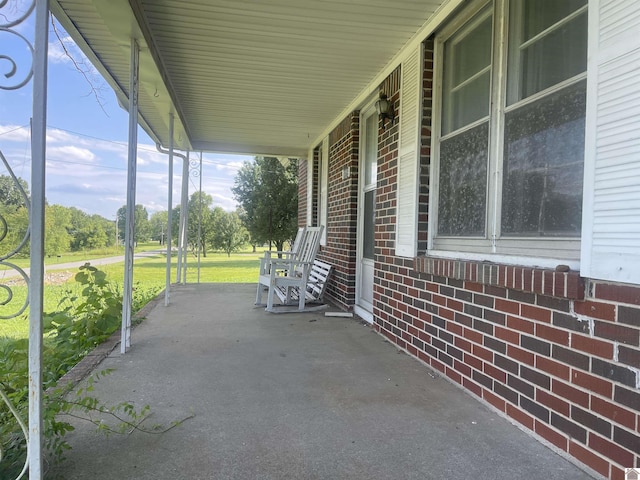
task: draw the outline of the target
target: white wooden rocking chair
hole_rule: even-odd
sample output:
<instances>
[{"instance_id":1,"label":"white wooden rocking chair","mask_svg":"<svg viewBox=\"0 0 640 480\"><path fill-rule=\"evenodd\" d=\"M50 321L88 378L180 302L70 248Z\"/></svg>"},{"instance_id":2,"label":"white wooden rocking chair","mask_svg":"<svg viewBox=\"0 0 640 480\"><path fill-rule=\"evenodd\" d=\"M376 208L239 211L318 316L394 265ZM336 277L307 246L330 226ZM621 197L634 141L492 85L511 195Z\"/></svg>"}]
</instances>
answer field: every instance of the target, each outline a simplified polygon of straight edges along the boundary
<instances>
[{"instance_id":1,"label":"white wooden rocking chair","mask_svg":"<svg viewBox=\"0 0 640 480\"><path fill-rule=\"evenodd\" d=\"M262 275L268 266L272 259L276 258L288 260L294 258L297 254L300 249L304 236L307 227L299 227L296 237L292 245L290 250L286 251L275 251L269 250L264 252L264 256L260 260L261 262L260 267L260 271Z\"/></svg>"},{"instance_id":2,"label":"white wooden rocking chair","mask_svg":"<svg viewBox=\"0 0 640 480\"><path fill-rule=\"evenodd\" d=\"M297 294L293 292L305 292L319 247L323 226L318 227L306 227L302 234L298 252L286 258L273 258L261 260L261 264L256 297L256 305L262 304L262 295L264 290L268 290L266 310L270 312L274 312L274 297L278 296L284 305L294 305L294 297L298 304L298 311L304 311L307 298L305 294Z\"/></svg>"}]
</instances>

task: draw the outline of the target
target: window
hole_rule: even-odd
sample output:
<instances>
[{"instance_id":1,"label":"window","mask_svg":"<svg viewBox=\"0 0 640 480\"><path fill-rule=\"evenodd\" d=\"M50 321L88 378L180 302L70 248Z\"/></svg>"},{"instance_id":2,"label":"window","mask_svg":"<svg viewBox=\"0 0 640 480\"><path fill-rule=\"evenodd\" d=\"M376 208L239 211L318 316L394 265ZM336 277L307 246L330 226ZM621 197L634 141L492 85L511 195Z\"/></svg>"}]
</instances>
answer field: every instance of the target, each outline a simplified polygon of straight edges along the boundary
<instances>
[{"instance_id":1,"label":"window","mask_svg":"<svg viewBox=\"0 0 640 480\"><path fill-rule=\"evenodd\" d=\"M489 4L475 4L438 35L436 42L438 92L434 101L440 123L434 125L434 163L430 250L569 259L579 259L582 201L586 96L587 0L498 0Z\"/></svg>"}]
</instances>

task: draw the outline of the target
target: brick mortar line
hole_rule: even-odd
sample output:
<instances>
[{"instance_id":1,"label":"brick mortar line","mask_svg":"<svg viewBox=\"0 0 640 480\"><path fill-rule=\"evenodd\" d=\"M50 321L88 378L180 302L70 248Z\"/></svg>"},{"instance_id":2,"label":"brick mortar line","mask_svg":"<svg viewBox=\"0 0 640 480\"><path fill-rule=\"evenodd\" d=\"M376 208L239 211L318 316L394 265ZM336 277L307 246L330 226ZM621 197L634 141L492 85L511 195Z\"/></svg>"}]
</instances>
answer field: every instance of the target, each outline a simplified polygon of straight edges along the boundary
<instances>
[{"instance_id":1,"label":"brick mortar line","mask_svg":"<svg viewBox=\"0 0 640 480\"><path fill-rule=\"evenodd\" d=\"M523 366L529 368L542 375L549 377L550 380L556 380L561 382L564 384L584 393L606 401L616 403L614 399L599 394L579 385L541 369L523 362L509 358L511 360L518 365L518 370ZM506 375L516 375L511 372L505 370L495 364L495 362L489 362L455 345L436 337L444 343L453 347L481 362L483 366L488 365L498 370ZM581 405L558 395L551 387L549 389L531 382L525 379L520 379L524 382L531 386L535 389L538 388L551 394L570 405L580 408L584 408ZM382 330L410 345L417 350L427 355L431 358L434 358L425 350L418 347L410 340L405 339L401 337L397 337L392 331L380 324L377 324L380 328ZM407 334L412 339L416 339L424 344L428 344L438 351L451 356L446 350L441 350L429 342L417 337L407 330L404 330L396 325L394 325L387 321L384 322L394 326ZM616 422L613 420L595 411L593 415L611 424L635 434L635 432L624 425ZM488 376L495 382L506 387L513 388L508 383L502 382L488 374L484 370L480 370L470 367L471 370ZM498 353L482 344L479 344L465 337L463 337L445 330L455 338L458 338L470 342L471 344L491 350L494 354ZM471 377L454 368L447 365L447 367L452 369L463 377L467 378L472 381L477 381ZM616 382L609 379L604 379L612 384L612 386L619 384L624 388L632 388L627 385ZM504 398L499 395L492 389L487 389L497 395L497 396L510 403L508 399ZM544 407L560 415L564 416L562 413L555 410L550 407ZM590 371L580 370L591 375L597 376ZM542 405L538 399L533 399L531 400ZM565 365L555 359L551 359L563 365ZM620 408L627 410L627 408L621 405ZM572 370L578 367L569 366ZM435 360L442 362L439 358L435 358ZM571 421L571 417L564 417ZM434 336L425 331L428 334L432 337ZM521 391L518 395L522 395Z\"/></svg>"},{"instance_id":2,"label":"brick mortar line","mask_svg":"<svg viewBox=\"0 0 640 480\"><path fill-rule=\"evenodd\" d=\"M383 331L394 337L396 336L381 325L376 323L374 330L377 333L391 344L411 357L429 369L438 378L442 378L472 398L479 401L486 407L528 435L533 436L537 440L548 448L585 472L594 478L605 479L605 477L601 475L593 469L569 453L567 445L567 450L560 449L533 430L528 428L506 413L497 408L489 402L483 396L479 396L460 383L449 377L446 373L439 370L435 367L415 356L405 348L402 347L384 334ZM510 402L485 387L480 386L482 391L486 390L490 392L522 412L521 407ZM431 360L435 360L443 365L445 369L450 369L464 377L468 378L439 360L427 354L426 354ZM613 461L601 456L596 452L589 451L608 463L611 464ZM556 431L555 427L542 422L540 422ZM564 433L558 431L559 434L570 440ZM587 444L579 444L585 446L582 448L588 448Z\"/></svg>"},{"instance_id":3,"label":"brick mortar line","mask_svg":"<svg viewBox=\"0 0 640 480\"><path fill-rule=\"evenodd\" d=\"M578 370L587 374L592 375L598 378L611 383L613 385L619 385L626 388L632 388L631 386L616 380L611 379L607 377L603 377L593 372L590 368L586 370L571 364L565 363L559 360L551 354L550 356L541 355L539 352L533 351L526 348L519 344L512 343L501 339L496 340L508 346L514 346L518 348L521 348L531 354L552 360L572 370ZM478 343L468 337L462 336L452 331L445 328L444 329L430 322L424 322L432 325L440 331L448 332L452 337L466 341L472 344L502 355L508 358L521 366L523 365L528 368L532 368L540 372L545 372L543 374L562 381L567 382L564 378L555 375L535 366L530 365L517 359L510 357L505 353L498 352L488 347L483 343ZM429 343L412 334L408 328L404 329L397 325L393 325L390 321L386 320L384 321L394 326L412 338L410 339L416 339L424 343ZM439 336L435 336L436 338L442 341L446 344L458 349L480 360L484 363L488 363L482 359L471 353L457 346L453 343L451 344L443 340ZM411 323L396 317L392 317L396 320L425 333L434 338L434 335L423 329L417 327ZM637 373L638 370L624 363L616 362L616 364L633 372ZM563 348L570 348L568 346L545 340L545 343L549 343L551 347L556 346ZM603 398L607 398L609 397L604 397L590 390L586 390L586 393L593 393ZM484 339L484 337L495 338L495 335L482 334ZM402 338L400 339L414 346L412 342ZM594 358L601 359L596 355L590 355ZM603 361L610 361L612 359L604 359ZM491 365L495 367L495 363L489 363ZM501 368L496 366L499 370L504 371ZM464 325L453 322L456 324L463 326ZM581 390L583 388L576 384ZM517 331L509 329L510 331L517 332ZM419 349L423 352L426 353L423 349ZM434 346L437 350L442 351L436 347ZM414 317L407 313L408 316ZM508 327L504 327L503 328L508 329ZM570 385L574 385L572 382ZM433 346L430 342L429 344ZM424 321L419 319L417 320Z\"/></svg>"}]
</instances>

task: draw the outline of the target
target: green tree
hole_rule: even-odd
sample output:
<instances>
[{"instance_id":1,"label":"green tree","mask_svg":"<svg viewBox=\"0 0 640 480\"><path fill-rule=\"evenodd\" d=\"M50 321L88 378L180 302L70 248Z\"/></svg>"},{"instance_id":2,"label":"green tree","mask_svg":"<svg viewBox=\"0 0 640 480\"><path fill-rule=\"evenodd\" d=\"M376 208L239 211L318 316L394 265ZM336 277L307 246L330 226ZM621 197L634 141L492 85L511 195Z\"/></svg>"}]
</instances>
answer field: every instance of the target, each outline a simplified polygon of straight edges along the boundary
<instances>
[{"instance_id":1,"label":"green tree","mask_svg":"<svg viewBox=\"0 0 640 480\"><path fill-rule=\"evenodd\" d=\"M204 257L206 257L207 250L206 246L211 244L214 230L213 225L213 217L211 207L213 200L211 195L201 192L194 192L190 198L188 206L188 226L187 235L188 243L194 253L197 254L199 248ZM197 237L200 232L200 238Z\"/></svg>"},{"instance_id":2,"label":"green tree","mask_svg":"<svg viewBox=\"0 0 640 480\"><path fill-rule=\"evenodd\" d=\"M0 216L7 223L0 223L0 236L4 237L0 244L0 255L5 255L15 250L20 244L24 238L29 226L29 215L26 201L20 189L11 176L7 175L0 175ZM24 180L18 177L18 182L28 199L29 194L28 183ZM29 256L29 243L27 241L18 254L19 256Z\"/></svg>"},{"instance_id":3,"label":"green tree","mask_svg":"<svg viewBox=\"0 0 640 480\"><path fill-rule=\"evenodd\" d=\"M149 227L151 240L158 241L160 245L164 245L165 243L167 231L168 215L168 211L160 211L152 214L149 219Z\"/></svg>"},{"instance_id":4,"label":"green tree","mask_svg":"<svg viewBox=\"0 0 640 480\"><path fill-rule=\"evenodd\" d=\"M148 241L150 237L149 217L146 208L142 205L135 205L134 218L134 242L136 243ZM119 239L123 241L125 237L126 215L126 204L117 210L117 222Z\"/></svg>"},{"instance_id":5,"label":"green tree","mask_svg":"<svg viewBox=\"0 0 640 480\"><path fill-rule=\"evenodd\" d=\"M69 250L71 241L71 237L68 232L68 228L71 223L71 214L69 208L59 205L51 205L45 207L45 224L44 251L47 256L56 256Z\"/></svg>"},{"instance_id":6,"label":"green tree","mask_svg":"<svg viewBox=\"0 0 640 480\"><path fill-rule=\"evenodd\" d=\"M250 235L253 243L262 243L266 241L275 243L276 250L282 250L285 242L295 237L297 226L297 212L298 208L297 189L298 166L295 160L282 161L273 157L256 157L253 163L245 162L236 176L232 191L236 200L242 207L242 220Z\"/></svg>"},{"instance_id":7,"label":"green tree","mask_svg":"<svg viewBox=\"0 0 640 480\"><path fill-rule=\"evenodd\" d=\"M71 217L69 208L59 205L45 205L45 222L44 253L48 256L58 255L69 250L71 238L68 232ZM0 214L6 222L7 227L6 236L0 243L0 255L4 255L16 249L24 238L29 225L29 211L25 206L7 205L1 204L0 209ZM17 254L21 256L29 256L30 252L29 242L27 241Z\"/></svg>"},{"instance_id":8,"label":"green tree","mask_svg":"<svg viewBox=\"0 0 640 480\"><path fill-rule=\"evenodd\" d=\"M106 237L106 240L104 246L111 246L116 244L116 236L115 221L111 220L96 214L91 215L91 220L100 226Z\"/></svg>"},{"instance_id":9,"label":"green tree","mask_svg":"<svg viewBox=\"0 0 640 480\"><path fill-rule=\"evenodd\" d=\"M172 243L177 247L179 240L179 229L180 219L181 205L178 205L172 209L172 220L171 229Z\"/></svg>"},{"instance_id":10,"label":"green tree","mask_svg":"<svg viewBox=\"0 0 640 480\"><path fill-rule=\"evenodd\" d=\"M6 233L4 238L0 243L0 255L5 255L15 250L20 244L24 238L29 226L29 212L27 208L23 206L8 205L0 204L0 215L6 223ZM29 257L29 242L28 240L17 255ZM5 233L5 227L0 223L0 234Z\"/></svg>"},{"instance_id":11,"label":"green tree","mask_svg":"<svg viewBox=\"0 0 640 480\"><path fill-rule=\"evenodd\" d=\"M70 227L67 229L71 237L71 250L75 251L100 248L115 244L115 225L107 219L98 215L89 215L77 208L69 207L70 215Z\"/></svg>"},{"instance_id":12,"label":"green tree","mask_svg":"<svg viewBox=\"0 0 640 480\"><path fill-rule=\"evenodd\" d=\"M211 241L213 248L224 251L229 257L232 252L237 251L249 241L249 234L242 222L237 212L226 212L218 207L222 213L215 216L215 220L213 226L213 235Z\"/></svg>"},{"instance_id":13,"label":"green tree","mask_svg":"<svg viewBox=\"0 0 640 480\"><path fill-rule=\"evenodd\" d=\"M7 206L26 206L24 197L20 189L11 176L7 175L0 175L0 204ZM18 178L18 182L21 187L28 198L30 194L27 182L23 178Z\"/></svg>"}]
</instances>

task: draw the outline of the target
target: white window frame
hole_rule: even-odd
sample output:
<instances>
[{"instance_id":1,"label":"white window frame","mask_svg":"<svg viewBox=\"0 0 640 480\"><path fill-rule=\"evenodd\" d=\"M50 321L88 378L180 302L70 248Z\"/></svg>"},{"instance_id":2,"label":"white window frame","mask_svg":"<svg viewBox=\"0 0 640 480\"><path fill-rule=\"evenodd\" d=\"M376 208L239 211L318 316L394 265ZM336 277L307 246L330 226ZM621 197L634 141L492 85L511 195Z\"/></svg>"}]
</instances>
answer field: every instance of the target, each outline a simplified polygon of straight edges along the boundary
<instances>
[{"instance_id":1,"label":"white window frame","mask_svg":"<svg viewBox=\"0 0 640 480\"><path fill-rule=\"evenodd\" d=\"M434 53L434 83L432 141L431 149L432 155L430 183L428 254L436 257L455 258L544 267L554 267L559 264L566 264L573 268L579 268L580 252L580 237L563 238L549 237L500 237L501 217L504 128L504 115L509 112L587 78L585 72L506 107L507 72L508 50L506 41L509 21L508 0L477 0L445 26L436 37ZM444 42L454 34L477 13L492 3L493 24L491 86L491 105L489 119L488 173L486 209L486 233L485 237L436 236L438 222L439 178L439 161L443 92L443 58ZM462 128L470 129L486 121L486 117Z\"/></svg>"}]
</instances>

